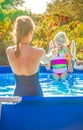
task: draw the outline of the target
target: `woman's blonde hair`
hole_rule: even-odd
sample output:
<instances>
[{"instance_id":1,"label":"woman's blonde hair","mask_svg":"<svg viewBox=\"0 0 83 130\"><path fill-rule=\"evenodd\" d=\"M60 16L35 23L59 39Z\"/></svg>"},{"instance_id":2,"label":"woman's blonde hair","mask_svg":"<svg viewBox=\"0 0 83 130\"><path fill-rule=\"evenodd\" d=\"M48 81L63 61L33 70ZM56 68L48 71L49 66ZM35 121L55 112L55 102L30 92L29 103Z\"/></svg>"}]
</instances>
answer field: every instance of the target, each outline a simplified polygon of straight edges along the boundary
<instances>
[{"instance_id":1,"label":"woman's blonde hair","mask_svg":"<svg viewBox=\"0 0 83 130\"><path fill-rule=\"evenodd\" d=\"M70 43L68 38L65 32L58 32L54 38L54 40L55 44L57 39L58 41L58 38L62 37L66 40L64 40L64 45L66 46L70 45L68 44Z\"/></svg>"},{"instance_id":2,"label":"woman's blonde hair","mask_svg":"<svg viewBox=\"0 0 83 130\"><path fill-rule=\"evenodd\" d=\"M13 35L16 46L17 44L17 49L16 47L15 53L16 57L19 57L20 53L19 46L20 41L21 43L21 39L29 34L29 32L35 29L35 25L32 19L28 16L21 16L17 17L17 18L14 25Z\"/></svg>"}]
</instances>

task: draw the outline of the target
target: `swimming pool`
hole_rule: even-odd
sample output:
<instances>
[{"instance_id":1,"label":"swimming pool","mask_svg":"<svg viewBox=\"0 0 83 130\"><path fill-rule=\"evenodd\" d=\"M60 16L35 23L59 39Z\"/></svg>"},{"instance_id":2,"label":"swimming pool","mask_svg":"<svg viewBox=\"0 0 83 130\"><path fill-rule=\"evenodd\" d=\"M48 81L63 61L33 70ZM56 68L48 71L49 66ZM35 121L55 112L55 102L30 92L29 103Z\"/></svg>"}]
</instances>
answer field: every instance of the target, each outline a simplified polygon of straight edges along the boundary
<instances>
[{"instance_id":1,"label":"swimming pool","mask_svg":"<svg viewBox=\"0 0 83 130\"><path fill-rule=\"evenodd\" d=\"M45 97L53 97L57 95L78 95L83 94L83 70L77 71L79 70L74 70L74 73L68 73L68 76L66 80L62 81L54 81L52 73L52 71L46 71L45 67L43 66L41 66L40 69L40 74L39 72L40 80L40 84L41 84L44 96ZM14 76L12 72L10 67L8 66L4 67L0 67L0 96L13 96L13 94L15 87L15 81Z\"/></svg>"},{"instance_id":2,"label":"swimming pool","mask_svg":"<svg viewBox=\"0 0 83 130\"><path fill-rule=\"evenodd\" d=\"M68 78L66 81L54 82L51 71L45 71L45 67L40 67L40 84L41 82L43 92L45 97L36 97L31 96L17 97L12 97L15 85L15 81L10 67L0 67L0 93L3 97L0 96L0 130L47 130L83 130L83 86L82 88L83 80L83 71L74 70L74 72L73 74L69 74ZM6 102L4 105L3 102ZM5 97L8 96L10 97Z\"/></svg>"}]
</instances>

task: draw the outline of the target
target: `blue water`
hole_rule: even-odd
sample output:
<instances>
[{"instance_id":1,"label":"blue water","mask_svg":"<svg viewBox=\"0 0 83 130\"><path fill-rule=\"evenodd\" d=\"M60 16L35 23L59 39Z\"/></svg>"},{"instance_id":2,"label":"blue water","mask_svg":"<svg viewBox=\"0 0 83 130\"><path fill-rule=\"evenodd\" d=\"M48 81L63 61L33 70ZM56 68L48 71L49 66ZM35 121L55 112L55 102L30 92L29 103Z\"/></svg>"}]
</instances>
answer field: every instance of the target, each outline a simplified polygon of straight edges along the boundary
<instances>
[{"instance_id":1,"label":"blue water","mask_svg":"<svg viewBox=\"0 0 83 130\"><path fill-rule=\"evenodd\" d=\"M52 96L52 97L56 95L79 95L83 94L83 73L78 73L68 74L68 78L66 80L62 81L58 81L56 82L53 78L53 77L51 73L40 73L40 84L41 84L44 96L47 97ZM10 74L0 74L0 96L12 96L15 88L15 81L14 76L11 72Z\"/></svg>"}]
</instances>

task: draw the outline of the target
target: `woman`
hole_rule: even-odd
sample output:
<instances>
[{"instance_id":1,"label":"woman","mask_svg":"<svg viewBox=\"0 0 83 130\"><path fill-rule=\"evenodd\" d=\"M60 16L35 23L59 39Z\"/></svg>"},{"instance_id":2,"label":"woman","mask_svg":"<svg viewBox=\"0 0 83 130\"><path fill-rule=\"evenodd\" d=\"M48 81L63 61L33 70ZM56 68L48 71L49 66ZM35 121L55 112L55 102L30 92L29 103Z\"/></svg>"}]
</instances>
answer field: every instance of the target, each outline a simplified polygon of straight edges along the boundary
<instances>
[{"instance_id":1,"label":"woman","mask_svg":"<svg viewBox=\"0 0 83 130\"><path fill-rule=\"evenodd\" d=\"M13 32L15 43L16 45L9 47L6 50L7 55L9 63L11 67L15 77L16 81L16 87L14 92L14 96L41 96L43 95L39 81L39 77L38 73L40 62L43 58L43 60L46 64L47 62L48 64L49 58L50 57L46 56L44 49L40 48L37 48L30 45L31 42L33 37L34 31L35 26L33 20L28 16L21 16L17 18L15 22L15 26Z\"/></svg>"}]
</instances>

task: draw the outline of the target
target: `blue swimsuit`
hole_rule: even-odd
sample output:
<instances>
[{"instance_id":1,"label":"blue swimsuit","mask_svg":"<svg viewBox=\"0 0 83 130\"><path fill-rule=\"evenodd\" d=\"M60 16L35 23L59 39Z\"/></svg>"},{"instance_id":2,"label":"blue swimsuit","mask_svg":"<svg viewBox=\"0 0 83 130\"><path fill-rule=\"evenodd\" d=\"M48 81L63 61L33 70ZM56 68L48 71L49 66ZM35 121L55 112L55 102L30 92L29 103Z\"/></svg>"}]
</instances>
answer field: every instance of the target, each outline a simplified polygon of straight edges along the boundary
<instances>
[{"instance_id":1,"label":"blue swimsuit","mask_svg":"<svg viewBox=\"0 0 83 130\"><path fill-rule=\"evenodd\" d=\"M14 74L15 76L16 83L16 87L14 92L14 96L43 96L42 90L39 82L39 76L38 71L37 73L30 76L18 75Z\"/></svg>"}]
</instances>

